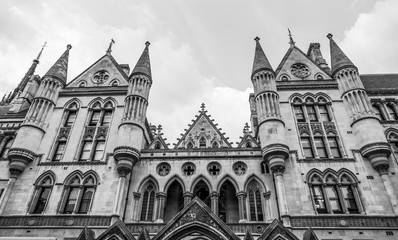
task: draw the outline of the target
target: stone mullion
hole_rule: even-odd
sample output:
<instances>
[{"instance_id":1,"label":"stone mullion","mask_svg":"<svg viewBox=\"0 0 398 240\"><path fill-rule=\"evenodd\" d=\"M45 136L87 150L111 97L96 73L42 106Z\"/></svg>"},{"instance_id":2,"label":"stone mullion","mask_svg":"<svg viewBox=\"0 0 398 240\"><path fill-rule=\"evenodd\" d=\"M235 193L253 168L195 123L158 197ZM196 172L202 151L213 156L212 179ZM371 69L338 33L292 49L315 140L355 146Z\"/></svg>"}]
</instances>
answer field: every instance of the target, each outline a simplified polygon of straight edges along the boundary
<instances>
[{"instance_id":1,"label":"stone mullion","mask_svg":"<svg viewBox=\"0 0 398 240\"><path fill-rule=\"evenodd\" d=\"M328 213L333 215L334 213L331 207L331 204L329 200L329 197L326 190L327 184L322 184L322 185L321 189L324 197L325 205L327 209Z\"/></svg>"},{"instance_id":2,"label":"stone mullion","mask_svg":"<svg viewBox=\"0 0 398 240\"><path fill-rule=\"evenodd\" d=\"M341 187L342 189L342 185L341 184L337 184L336 186L338 197L339 202L341 207L342 212L346 214L349 214L349 212L345 202L344 196Z\"/></svg>"},{"instance_id":3,"label":"stone mullion","mask_svg":"<svg viewBox=\"0 0 398 240\"><path fill-rule=\"evenodd\" d=\"M390 102L390 103L393 108L395 116L398 117L398 107L396 102L394 101L395 102Z\"/></svg>"},{"instance_id":4,"label":"stone mullion","mask_svg":"<svg viewBox=\"0 0 398 240\"><path fill-rule=\"evenodd\" d=\"M238 199L239 209L239 223L243 223L247 222L246 213L246 196L247 196L246 192L241 191L236 194L236 195Z\"/></svg>"},{"instance_id":5,"label":"stone mullion","mask_svg":"<svg viewBox=\"0 0 398 240\"><path fill-rule=\"evenodd\" d=\"M211 202L211 209L215 215L219 216L219 193L217 192L213 192L210 194Z\"/></svg>"},{"instance_id":6,"label":"stone mullion","mask_svg":"<svg viewBox=\"0 0 398 240\"><path fill-rule=\"evenodd\" d=\"M156 221L154 222L163 223L164 221L164 214L167 195L167 193L162 192L158 192L156 195L157 201L158 201Z\"/></svg>"},{"instance_id":7,"label":"stone mullion","mask_svg":"<svg viewBox=\"0 0 398 240\"><path fill-rule=\"evenodd\" d=\"M131 220L135 222L138 222L139 221L138 214L139 210L139 206L141 194L137 192L133 192L134 202L131 215Z\"/></svg>"}]
</instances>

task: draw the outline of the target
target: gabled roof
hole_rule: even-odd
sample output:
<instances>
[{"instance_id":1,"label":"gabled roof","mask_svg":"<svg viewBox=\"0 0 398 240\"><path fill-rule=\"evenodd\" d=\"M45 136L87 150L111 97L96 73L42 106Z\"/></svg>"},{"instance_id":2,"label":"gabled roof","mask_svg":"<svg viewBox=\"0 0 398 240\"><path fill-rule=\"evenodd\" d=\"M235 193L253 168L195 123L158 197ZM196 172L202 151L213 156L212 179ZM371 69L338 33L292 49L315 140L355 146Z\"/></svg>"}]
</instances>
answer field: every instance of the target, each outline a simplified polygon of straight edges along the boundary
<instances>
[{"instance_id":1,"label":"gabled roof","mask_svg":"<svg viewBox=\"0 0 398 240\"><path fill-rule=\"evenodd\" d=\"M304 63L311 66L308 67L318 70L317 71L312 73L310 76L316 74L316 72L320 72L324 73L325 76L330 77L331 77L330 74L323 69L310 58L302 51L299 48L294 45L292 45L288 50L284 56L282 60L275 71L276 73L276 77L281 73L288 73L289 71L282 71L286 68L289 68L290 71L290 67L291 66L286 66L287 64L285 63L292 61L290 62L299 63ZM292 55L297 55L295 56Z\"/></svg>"},{"instance_id":2,"label":"gabled roof","mask_svg":"<svg viewBox=\"0 0 398 240\"><path fill-rule=\"evenodd\" d=\"M225 133L221 133L221 129L217 128L217 124L216 124L210 119L211 115L208 115L205 109L205 105L202 102L200 113L199 115L196 115L196 119L191 121L194 122L189 125L189 129L185 130L185 134L181 134L182 138L176 139L179 141L175 145L174 149L181 148L185 148L188 143L191 142L195 145L203 136L210 144L206 147L211 147L215 140L220 148L226 147L231 149L232 145L228 142L228 138L224 137Z\"/></svg>"},{"instance_id":3,"label":"gabled roof","mask_svg":"<svg viewBox=\"0 0 398 240\"><path fill-rule=\"evenodd\" d=\"M245 123L245 125L243 129L243 137L239 137L241 138L241 141L236 143L238 144L238 148L244 148L248 147L245 145L250 142L251 147L259 147L259 145L255 138L251 135L250 127L249 127L248 123Z\"/></svg>"},{"instance_id":4,"label":"gabled roof","mask_svg":"<svg viewBox=\"0 0 398 240\"><path fill-rule=\"evenodd\" d=\"M79 84L83 81L87 82L85 87L96 86L109 86L112 81L117 80L121 86L124 85L128 85L128 77L121 67L113 57L111 54L106 54L95 62L71 81L67 84L67 88L70 87L79 87ZM97 84L92 81L94 74L101 70L106 70L109 74L109 78L105 81L103 83Z\"/></svg>"},{"instance_id":5,"label":"gabled roof","mask_svg":"<svg viewBox=\"0 0 398 240\"><path fill-rule=\"evenodd\" d=\"M148 146L148 149L169 149L168 146L169 144L166 143L167 138L163 138L162 127L161 125L158 125L157 129L156 126L150 126L152 134L154 137L153 139ZM156 146L159 142L160 146L160 148L156 148Z\"/></svg>"},{"instance_id":6,"label":"gabled roof","mask_svg":"<svg viewBox=\"0 0 398 240\"><path fill-rule=\"evenodd\" d=\"M203 234L212 234L213 239L223 239L225 238L233 240L240 240L227 225L216 215L212 212L210 208L197 197L195 197L190 203L175 216L169 222L152 240L172 239L171 237L175 236L179 236L179 234L190 232L194 233L199 232Z\"/></svg>"},{"instance_id":7,"label":"gabled roof","mask_svg":"<svg viewBox=\"0 0 398 240\"><path fill-rule=\"evenodd\" d=\"M265 230L257 240L271 240L278 239L277 236L283 236L284 239L289 240L299 240L292 232L285 227L284 227L282 223L276 219L265 229Z\"/></svg>"},{"instance_id":8,"label":"gabled roof","mask_svg":"<svg viewBox=\"0 0 398 240\"><path fill-rule=\"evenodd\" d=\"M303 240L318 240L318 238L315 233L312 229L311 227L305 231L303 236Z\"/></svg>"},{"instance_id":9,"label":"gabled roof","mask_svg":"<svg viewBox=\"0 0 398 240\"><path fill-rule=\"evenodd\" d=\"M80 234L77 238L76 240L94 240L95 238L95 234L93 230L87 228L87 227L86 225Z\"/></svg>"},{"instance_id":10,"label":"gabled roof","mask_svg":"<svg viewBox=\"0 0 398 240\"><path fill-rule=\"evenodd\" d=\"M130 240L136 240L132 234L128 229L124 223L119 219L112 225L95 240L106 240L113 236L118 236L119 238L117 239Z\"/></svg>"}]
</instances>

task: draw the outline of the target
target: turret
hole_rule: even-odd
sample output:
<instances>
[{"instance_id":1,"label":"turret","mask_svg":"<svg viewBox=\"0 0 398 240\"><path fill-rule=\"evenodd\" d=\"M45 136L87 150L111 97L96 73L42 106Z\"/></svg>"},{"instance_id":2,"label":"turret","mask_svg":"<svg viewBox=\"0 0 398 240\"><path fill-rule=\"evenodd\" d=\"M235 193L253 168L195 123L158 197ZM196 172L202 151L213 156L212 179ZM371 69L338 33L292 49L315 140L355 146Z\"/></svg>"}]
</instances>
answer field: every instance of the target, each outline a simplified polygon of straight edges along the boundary
<instances>
[{"instance_id":1,"label":"turret","mask_svg":"<svg viewBox=\"0 0 398 240\"><path fill-rule=\"evenodd\" d=\"M280 115L279 96L277 93L275 78L275 74L259 42L259 38L255 37L256 47L252 73L251 77L254 88L254 93L255 103L257 110L258 124L258 128L256 136L258 136L260 140L264 159L269 162L270 168L276 167L284 169L285 165L284 159L288 157L289 149L286 143L285 130L285 125Z\"/></svg>"},{"instance_id":2,"label":"turret","mask_svg":"<svg viewBox=\"0 0 398 240\"><path fill-rule=\"evenodd\" d=\"M257 111L258 124L256 136L259 138L261 145L263 158L267 162L275 177L275 182L281 216L284 221L285 226L290 226L283 176L285 169L285 159L287 159L289 155L289 148L287 145L285 130L285 125L281 117L279 102L279 96L277 93L275 78L275 73L270 64L259 42L259 38L255 37L256 45L253 67L251 78L254 88L254 99Z\"/></svg>"},{"instance_id":3,"label":"turret","mask_svg":"<svg viewBox=\"0 0 398 240\"><path fill-rule=\"evenodd\" d=\"M27 164L34 160L40 145L43 136L48 125L54 108L58 99L59 90L65 86L66 82L69 52L71 45L68 45L66 50L62 55L43 77L40 85L23 123L9 152L8 157L11 162L10 167L11 176L17 177L22 172L23 172Z\"/></svg>"},{"instance_id":4,"label":"turret","mask_svg":"<svg viewBox=\"0 0 398 240\"><path fill-rule=\"evenodd\" d=\"M139 159L141 150L145 144L144 132L149 93L152 83L149 53L149 48L150 42L145 42L146 46L140 58L134 68L129 78L129 83L122 120L119 126L118 133L118 141L117 146L114 150L114 157L119 178L118 190L115 202L114 211L112 218L112 223L116 222L118 218L123 218L124 209L126 201L125 193L127 188L126 177L132 170L133 166Z\"/></svg>"},{"instance_id":5,"label":"turret","mask_svg":"<svg viewBox=\"0 0 398 240\"><path fill-rule=\"evenodd\" d=\"M398 214L398 202L388 177L389 162L388 158L391 153L391 149L384 134L384 130L372 109L370 100L359 76L358 69L339 47L333 39L332 33L327 35L330 41L330 49L332 73L332 77L337 81L341 96L351 119L351 126L359 147L361 155L369 160L373 168L379 172L384 184L395 213Z\"/></svg>"}]
</instances>

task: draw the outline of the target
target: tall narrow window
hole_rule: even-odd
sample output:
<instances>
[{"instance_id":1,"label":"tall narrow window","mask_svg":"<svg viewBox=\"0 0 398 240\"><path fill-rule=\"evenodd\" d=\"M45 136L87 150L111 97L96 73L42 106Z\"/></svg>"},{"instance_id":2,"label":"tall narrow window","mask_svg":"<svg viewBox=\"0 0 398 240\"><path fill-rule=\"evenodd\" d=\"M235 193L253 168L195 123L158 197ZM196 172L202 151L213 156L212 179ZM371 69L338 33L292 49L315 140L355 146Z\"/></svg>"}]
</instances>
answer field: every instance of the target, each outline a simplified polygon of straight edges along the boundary
<instances>
[{"instance_id":1,"label":"tall narrow window","mask_svg":"<svg viewBox=\"0 0 398 240\"><path fill-rule=\"evenodd\" d=\"M315 122L317 121L317 117L315 109L316 108L312 105L307 105L306 108L308 117L310 122Z\"/></svg>"},{"instance_id":2,"label":"tall narrow window","mask_svg":"<svg viewBox=\"0 0 398 240\"><path fill-rule=\"evenodd\" d=\"M93 178L89 177L91 178L86 179L84 182L81 201L78 213L88 213L92 200L94 193L94 182Z\"/></svg>"},{"instance_id":3,"label":"tall narrow window","mask_svg":"<svg viewBox=\"0 0 398 240\"><path fill-rule=\"evenodd\" d=\"M40 214L44 211L51 193L53 182L52 177L48 176L41 181L37 184L36 189L36 195L33 201L33 210L29 210L34 214Z\"/></svg>"},{"instance_id":4,"label":"tall narrow window","mask_svg":"<svg viewBox=\"0 0 398 240\"><path fill-rule=\"evenodd\" d=\"M1 149L1 151L0 158L2 159L6 159L9 151L12 145L13 141L13 139L11 138L9 138L4 145L3 149Z\"/></svg>"},{"instance_id":5,"label":"tall narrow window","mask_svg":"<svg viewBox=\"0 0 398 240\"><path fill-rule=\"evenodd\" d=\"M102 159L104 152L105 145L105 141L103 140L97 140L96 145L94 149L94 154L93 161L98 161Z\"/></svg>"},{"instance_id":6,"label":"tall narrow window","mask_svg":"<svg viewBox=\"0 0 398 240\"><path fill-rule=\"evenodd\" d=\"M83 144L80 156L80 161L88 161L90 159L90 155L92 146L92 140L90 139L88 139L84 141Z\"/></svg>"},{"instance_id":7,"label":"tall narrow window","mask_svg":"<svg viewBox=\"0 0 398 240\"><path fill-rule=\"evenodd\" d=\"M248 190L249 200L250 220L253 221L263 221L264 219L262 206L262 202L260 190L258 185L254 182L253 182L249 185Z\"/></svg>"},{"instance_id":8,"label":"tall narrow window","mask_svg":"<svg viewBox=\"0 0 398 240\"><path fill-rule=\"evenodd\" d=\"M342 156L341 157L341 152L338 144L337 139L336 137L330 137L329 135L328 140L328 141L331 153L334 158L341 158Z\"/></svg>"},{"instance_id":9,"label":"tall narrow window","mask_svg":"<svg viewBox=\"0 0 398 240\"><path fill-rule=\"evenodd\" d=\"M314 137L315 144L317 151L319 157L322 158L326 158L328 157L327 154L325 145L323 137L318 135L319 136Z\"/></svg>"},{"instance_id":10,"label":"tall narrow window","mask_svg":"<svg viewBox=\"0 0 398 240\"><path fill-rule=\"evenodd\" d=\"M303 134L301 138L302 145L303 149L304 155L306 158L313 158L314 156L313 150L311 144L310 136L307 134Z\"/></svg>"},{"instance_id":11,"label":"tall narrow window","mask_svg":"<svg viewBox=\"0 0 398 240\"><path fill-rule=\"evenodd\" d=\"M153 185L151 184L149 184L146 188L143 195L142 206L141 211L141 215L140 220L143 221L152 221L153 219L153 214L155 198L155 189Z\"/></svg>"},{"instance_id":12,"label":"tall narrow window","mask_svg":"<svg viewBox=\"0 0 398 240\"><path fill-rule=\"evenodd\" d=\"M298 122L305 122L305 118L304 113L302 107L303 106L294 106L294 110L297 121Z\"/></svg>"},{"instance_id":13,"label":"tall narrow window","mask_svg":"<svg viewBox=\"0 0 398 240\"><path fill-rule=\"evenodd\" d=\"M75 177L71 182L69 190L67 194L65 208L63 212L64 213L70 213L74 212L75 207L77 203L79 193L80 189L80 179L77 177Z\"/></svg>"},{"instance_id":14,"label":"tall narrow window","mask_svg":"<svg viewBox=\"0 0 398 240\"><path fill-rule=\"evenodd\" d=\"M89 126L97 126L98 123L100 119L101 111L97 110L93 110L92 113L89 124Z\"/></svg>"},{"instance_id":15,"label":"tall narrow window","mask_svg":"<svg viewBox=\"0 0 398 240\"><path fill-rule=\"evenodd\" d=\"M101 125L104 126L109 126L111 121L112 116L112 112L111 110L108 110L104 111L104 113L102 123Z\"/></svg>"},{"instance_id":16,"label":"tall narrow window","mask_svg":"<svg viewBox=\"0 0 398 240\"><path fill-rule=\"evenodd\" d=\"M380 105L377 105L377 102L374 106L373 104L373 108L374 112L379 119L383 121L386 120L381 110Z\"/></svg>"},{"instance_id":17,"label":"tall narrow window","mask_svg":"<svg viewBox=\"0 0 398 240\"><path fill-rule=\"evenodd\" d=\"M329 114L327 108L327 106L325 105L318 105L319 113L320 117L320 121L325 122L329 122L330 120Z\"/></svg>"},{"instance_id":18,"label":"tall narrow window","mask_svg":"<svg viewBox=\"0 0 398 240\"><path fill-rule=\"evenodd\" d=\"M331 209L334 213L342 213L339 196L337 189L337 180L330 176L326 178L326 183L327 185L325 189L327 194L329 203L330 203Z\"/></svg>"},{"instance_id":19,"label":"tall narrow window","mask_svg":"<svg viewBox=\"0 0 398 240\"><path fill-rule=\"evenodd\" d=\"M389 116L390 120L398 120L398 117L393 107L394 106L388 105L386 106Z\"/></svg>"},{"instance_id":20,"label":"tall narrow window","mask_svg":"<svg viewBox=\"0 0 398 240\"><path fill-rule=\"evenodd\" d=\"M66 139L67 138L63 137L59 139L56 145L56 147L52 160L54 162L60 161L62 158L65 151L66 145Z\"/></svg>"},{"instance_id":21,"label":"tall narrow window","mask_svg":"<svg viewBox=\"0 0 398 240\"><path fill-rule=\"evenodd\" d=\"M396 133L393 133L389 134L388 140L394 151L394 152L398 152L398 135Z\"/></svg>"},{"instance_id":22,"label":"tall narrow window","mask_svg":"<svg viewBox=\"0 0 398 240\"><path fill-rule=\"evenodd\" d=\"M349 213L359 213L358 205L357 204L355 199L354 190L355 192L354 187L351 180L347 175L343 175L341 178L341 182L342 186L341 188L344 201L345 204Z\"/></svg>"},{"instance_id":23,"label":"tall narrow window","mask_svg":"<svg viewBox=\"0 0 398 240\"><path fill-rule=\"evenodd\" d=\"M76 118L77 114L77 112L75 111L69 111L67 114L66 121L65 119L64 127L71 127L73 124Z\"/></svg>"}]
</instances>

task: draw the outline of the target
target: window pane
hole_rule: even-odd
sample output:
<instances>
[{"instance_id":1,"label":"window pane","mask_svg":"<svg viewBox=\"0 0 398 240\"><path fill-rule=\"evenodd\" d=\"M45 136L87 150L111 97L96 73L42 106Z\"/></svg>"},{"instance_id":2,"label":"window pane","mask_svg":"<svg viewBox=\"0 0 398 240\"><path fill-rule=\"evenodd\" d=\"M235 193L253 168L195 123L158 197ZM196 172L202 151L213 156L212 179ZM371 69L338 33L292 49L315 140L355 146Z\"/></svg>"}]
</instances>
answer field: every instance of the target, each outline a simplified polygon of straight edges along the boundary
<instances>
[{"instance_id":1,"label":"window pane","mask_svg":"<svg viewBox=\"0 0 398 240\"><path fill-rule=\"evenodd\" d=\"M355 201L355 199L351 186L343 186L341 189L343 194L344 200L348 210L351 213L359 213L357 205Z\"/></svg>"},{"instance_id":2,"label":"window pane","mask_svg":"<svg viewBox=\"0 0 398 240\"><path fill-rule=\"evenodd\" d=\"M335 186L330 186L326 187L327 194L328 196L332 211L336 213L337 213L341 212L341 208L338 196L337 190Z\"/></svg>"},{"instance_id":3,"label":"window pane","mask_svg":"<svg viewBox=\"0 0 398 240\"><path fill-rule=\"evenodd\" d=\"M329 115L327 110L327 106L325 105L320 105L318 106L320 115L321 121L330 121Z\"/></svg>"},{"instance_id":4,"label":"window pane","mask_svg":"<svg viewBox=\"0 0 398 240\"><path fill-rule=\"evenodd\" d=\"M324 198L321 186L314 186L312 187L314 200L315 206L315 207L318 213L326 213L326 207Z\"/></svg>"},{"instance_id":5,"label":"window pane","mask_svg":"<svg viewBox=\"0 0 398 240\"><path fill-rule=\"evenodd\" d=\"M107 111L104 112L103 120L102 122L102 126L109 126L111 119L112 115L112 111L107 110Z\"/></svg>"},{"instance_id":6,"label":"window pane","mask_svg":"<svg viewBox=\"0 0 398 240\"><path fill-rule=\"evenodd\" d=\"M302 107L300 106L294 106L294 110L297 121L298 122L305 122L305 119Z\"/></svg>"},{"instance_id":7,"label":"window pane","mask_svg":"<svg viewBox=\"0 0 398 240\"><path fill-rule=\"evenodd\" d=\"M74 122L76 118L76 112L74 111L69 111L68 114L67 118L65 122L64 127L71 127Z\"/></svg>"},{"instance_id":8,"label":"window pane","mask_svg":"<svg viewBox=\"0 0 398 240\"><path fill-rule=\"evenodd\" d=\"M147 212L147 208L148 202L149 193L150 192L146 191L145 190L142 202L141 216L140 219L142 221L146 221Z\"/></svg>"},{"instance_id":9,"label":"window pane","mask_svg":"<svg viewBox=\"0 0 398 240\"><path fill-rule=\"evenodd\" d=\"M79 213L87 213L89 210L90 205L91 201L94 191L94 189L92 188L85 188L84 191L81 202L80 206Z\"/></svg>"},{"instance_id":10,"label":"window pane","mask_svg":"<svg viewBox=\"0 0 398 240\"><path fill-rule=\"evenodd\" d=\"M396 115L394 110L392 106L388 105L387 104L387 109L391 120L397 120L397 115Z\"/></svg>"},{"instance_id":11,"label":"window pane","mask_svg":"<svg viewBox=\"0 0 398 240\"><path fill-rule=\"evenodd\" d=\"M46 187L48 188L41 188L40 190L40 194L37 201L36 206L33 212L35 214L41 214L43 211L49 196L50 190L50 188Z\"/></svg>"},{"instance_id":12,"label":"window pane","mask_svg":"<svg viewBox=\"0 0 398 240\"><path fill-rule=\"evenodd\" d=\"M7 157L9 150L10 149L13 142L13 139L9 139L4 146L1 153L1 158L5 159Z\"/></svg>"},{"instance_id":13,"label":"window pane","mask_svg":"<svg viewBox=\"0 0 398 240\"><path fill-rule=\"evenodd\" d=\"M257 215L257 221L263 221L263 219L262 204L260 192L261 191L257 190L255 195L256 199L256 203Z\"/></svg>"},{"instance_id":14,"label":"window pane","mask_svg":"<svg viewBox=\"0 0 398 240\"><path fill-rule=\"evenodd\" d=\"M310 121L317 121L317 118L314 106L310 105L312 106L306 106L308 116Z\"/></svg>"},{"instance_id":15,"label":"window pane","mask_svg":"<svg viewBox=\"0 0 398 240\"><path fill-rule=\"evenodd\" d=\"M318 156L321 158L327 158L327 154L325 146L323 139L324 138L316 137L318 138L314 138L316 147L317 148Z\"/></svg>"},{"instance_id":16,"label":"window pane","mask_svg":"<svg viewBox=\"0 0 398 240\"><path fill-rule=\"evenodd\" d=\"M79 189L80 188L71 188L70 191L65 207L64 213L72 213L75 207L77 200Z\"/></svg>"},{"instance_id":17,"label":"window pane","mask_svg":"<svg viewBox=\"0 0 398 240\"><path fill-rule=\"evenodd\" d=\"M59 161L61 160L65 150L66 146L66 142L58 142L57 147L54 154L53 159L53 161Z\"/></svg>"},{"instance_id":18,"label":"window pane","mask_svg":"<svg viewBox=\"0 0 398 240\"><path fill-rule=\"evenodd\" d=\"M340 149L338 145L337 140L335 137L329 137L328 140L331 152L331 155L332 153L333 157L337 157L340 158L341 156L341 154Z\"/></svg>"},{"instance_id":19,"label":"window pane","mask_svg":"<svg viewBox=\"0 0 398 240\"><path fill-rule=\"evenodd\" d=\"M310 158L314 157L311 144L309 137L302 137L301 139L303 148L304 156L308 158Z\"/></svg>"},{"instance_id":20,"label":"window pane","mask_svg":"<svg viewBox=\"0 0 398 240\"><path fill-rule=\"evenodd\" d=\"M104 151L105 143L104 141L97 141L94 153L94 157L93 159L94 161L98 161L102 159Z\"/></svg>"},{"instance_id":21,"label":"window pane","mask_svg":"<svg viewBox=\"0 0 398 240\"><path fill-rule=\"evenodd\" d=\"M80 161L87 161L89 159L90 155L90 153L92 145L92 141L86 141L84 142L83 143L82 150L80 158Z\"/></svg>"},{"instance_id":22,"label":"window pane","mask_svg":"<svg viewBox=\"0 0 398 240\"><path fill-rule=\"evenodd\" d=\"M250 190L249 193L249 199L250 215L250 220L252 221L256 221L256 214L255 203L254 194L252 190Z\"/></svg>"},{"instance_id":23,"label":"window pane","mask_svg":"<svg viewBox=\"0 0 398 240\"><path fill-rule=\"evenodd\" d=\"M89 124L91 126L96 126L99 121L100 115L100 111L93 111L92 114Z\"/></svg>"}]
</instances>

